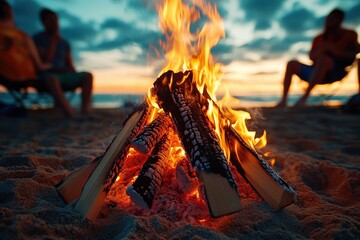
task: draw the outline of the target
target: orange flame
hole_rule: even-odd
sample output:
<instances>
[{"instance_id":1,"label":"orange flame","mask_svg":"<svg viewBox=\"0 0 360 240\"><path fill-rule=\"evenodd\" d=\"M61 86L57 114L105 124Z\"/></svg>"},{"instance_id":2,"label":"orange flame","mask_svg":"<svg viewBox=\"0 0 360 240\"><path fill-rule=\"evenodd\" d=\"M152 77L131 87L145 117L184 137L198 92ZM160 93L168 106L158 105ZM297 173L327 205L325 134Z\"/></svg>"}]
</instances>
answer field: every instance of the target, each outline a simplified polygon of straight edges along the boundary
<instances>
[{"instance_id":1,"label":"orange flame","mask_svg":"<svg viewBox=\"0 0 360 240\"><path fill-rule=\"evenodd\" d=\"M214 99L216 90L220 83L220 68L221 64L214 62L210 51L212 47L216 45L220 38L225 36L223 21L218 12L216 6L212 6L203 0L191 0L191 6L185 4L180 0L164 0L162 5L158 6L159 18L159 24L162 31L165 34L166 42L159 42L165 51L167 63L165 67L160 71L159 76L169 70L173 70L174 72L192 70L198 89L202 93L206 83L208 91ZM190 26L200 19L200 12L210 20L204 24L202 28L194 33L191 32Z\"/></svg>"},{"instance_id":2,"label":"orange flame","mask_svg":"<svg viewBox=\"0 0 360 240\"><path fill-rule=\"evenodd\" d=\"M221 82L221 64L214 62L211 52L211 48L215 46L221 38L225 37L223 20L217 10L216 5L212 5L202 0L190 0L185 3L181 0L163 0L161 5L158 6L160 28L165 35L166 41L160 43L165 52L166 64L160 72L159 76L171 69L175 72L191 70L193 73L193 79L196 83L198 89L202 94L205 86L211 98L215 101L219 108L213 106L213 102L209 102L209 108L207 112L207 116L212 123L216 133L220 140L220 144L226 156L229 157L230 149L226 144L225 136L226 126L232 125L235 129L253 149L258 148L263 148L266 144L266 132L259 138L255 138L255 132L247 130L246 120L251 118L249 112L234 110L227 105L235 100L228 94L220 101L216 101L216 91ZM191 26L200 20L200 16L205 16L208 20L201 28L191 32ZM225 115L228 118L220 117L221 114ZM220 107L221 113L219 111Z\"/></svg>"}]
</instances>

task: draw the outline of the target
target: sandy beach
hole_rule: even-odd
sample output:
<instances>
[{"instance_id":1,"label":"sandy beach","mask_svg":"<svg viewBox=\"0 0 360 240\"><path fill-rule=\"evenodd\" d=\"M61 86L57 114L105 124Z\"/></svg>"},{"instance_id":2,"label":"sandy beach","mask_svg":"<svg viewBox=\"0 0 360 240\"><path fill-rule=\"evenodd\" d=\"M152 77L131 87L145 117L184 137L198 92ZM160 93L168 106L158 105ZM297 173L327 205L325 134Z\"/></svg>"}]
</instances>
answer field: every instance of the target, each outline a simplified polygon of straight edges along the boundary
<instances>
[{"instance_id":1,"label":"sandy beach","mask_svg":"<svg viewBox=\"0 0 360 240\"><path fill-rule=\"evenodd\" d=\"M275 159L274 169L294 188L297 194L296 202L280 211L275 211L260 198L247 182L241 182L241 198L242 210L235 214L215 219L209 218L206 206L193 199L184 199L175 182L171 182L171 171L168 172L163 184L172 184L160 190L153 207L150 211L143 210L129 201L125 194L125 184L119 183L115 184L109 194L99 217L96 221L85 220L74 209L74 204L66 205L58 194L54 186L72 171L84 165L103 153L131 109L95 109L90 119L66 120L50 112L42 111L31 111L27 117L0 117L0 239L7 239L309 239L360 239L360 115L343 114L338 108L310 107L299 110L266 108L248 109L253 115L253 120L249 124L249 128L260 132L265 129L267 133L268 144L263 151L269 153L268 159Z\"/></svg>"}]
</instances>

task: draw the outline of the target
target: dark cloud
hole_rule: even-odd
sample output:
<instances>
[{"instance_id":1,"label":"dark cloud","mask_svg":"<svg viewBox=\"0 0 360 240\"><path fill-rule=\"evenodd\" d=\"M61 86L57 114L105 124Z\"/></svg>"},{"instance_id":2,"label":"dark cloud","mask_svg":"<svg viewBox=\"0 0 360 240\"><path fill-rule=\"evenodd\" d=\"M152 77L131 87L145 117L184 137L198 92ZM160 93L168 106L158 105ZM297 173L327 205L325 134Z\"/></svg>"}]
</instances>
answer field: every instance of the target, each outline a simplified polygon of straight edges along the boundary
<instances>
[{"instance_id":1,"label":"dark cloud","mask_svg":"<svg viewBox=\"0 0 360 240\"><path fill-rule=\"evenodd\" d=\"M116 38L112 40L106 40L98 44L94 47L98 50L109 50L115 48L120 48L133 43L137 44L143 48L148 48L150 44L155 44L161 37L160 33L150 30L142 28L136 27L134 24L125 22L119 19L112 18L104 21L101 26L101 30L111 29L116 31Z\"/></svg>"},{"instance_id":2,"label":"dark cloud","mask_svg":"<svg viewBox=\"0 0 360 240\"><path fill-rule=\"evenodd\" d=\"M246 21L254 21L255 23L255 30L263 30L268 29L271 25L272 20L273 22L273 17L281 8L284 2L283 0L270 0L272 1L266 0L239 0L239 5L241 9L244 12Z\"/></svg>"},{"instance_id":3,"label":"dark cloud","mask_svg":"<svg viewBox=\"0 0 360 240\"><path fill-rule=\"evenodd\" d=\"M18 28L19 28L25 32L30 35L32 35L40 30L41 30L41 25L39 21L39 13L42 8L43 7L36 2L37 1L29 0L12 0L14 1L9 1L12 7L14 14L15 22Z\"/></svg>"},{"instance_id":4,"label":"dark cloud","mask_svg":"<svg viewBox=\"0 0 360 240\"><path fill-rule=\"evenodd\" d=\"M310 11L305 8L301 7L290 12L281 17L279 21L280 26L285 29L288 33L302 32L318 27L318 22L316 16Z\"/></svg>"},{"instance_id":5,"label":"dark cloud","mask_svg":"<svg viewBox=\"0 0 360 240\"><path fill-rule=\"evenodd\" d=\"M237 47L234 46L229 44L224 43L223 39L222 41L221 39L218 44L214 46L211 50L212 55L213 55L216 62L221 62L221 63L226 65L231 63L234 60L233 55L237 48Z\"/></svg>"},{"instance_id":6,"label":"dark cloud","mask_svg":"<svg viewBox=\"0 0 360 240\"><path fill-rule=\"evenodd\" d=\"M84 22L83 20L76 16L64 10L58 10L57 13L59 17L61 23L65 22L64 26L60 26L61 32L63 36L67 39L72 42L90 42L94 40L97 35L97 30L92 22Z\"/></svg>"},{"instance_id":7,"label":"dark cloud","mask_svg":"<svg viewBox=\"0 0 360 240\"><path fill-rule=\"evenodd\" d=\"M289 35L283 38L274 37L272 38L257 38L252 41L245 44L240 47L245 51L249 51L259 53L262 59L266 59L275 58L283 55L289 53L292 46L296 43L303 42L308 43L307 49L299 49L296 54L307 54L311 46L311 38L307 36L303 35L297 36ZM292 56L295 57L297 56Z\"/></svg>"},{"instance_id":8,"label":"dark cloud","mask_svg":"<svg viewBox=\"0 0 360 240\"><path fill-rule=\"evenodd\" d=\"M354 6L347 11L346 10L345 21L353 24L359 26L360 24L360 3L358 3L358 4Z\"/></svg>"},{"instance_id":9,"label":"dark cloud","mask_svg":"<svg viewBox=\"0 0 360 240\"><path fill-rule=\"evenodd\" d=\"M232 53L234 49L234 46L230 45L220 42L218 44L211 49L212 54L214 55L218 55Z\"/></svg>"}]
</instances>

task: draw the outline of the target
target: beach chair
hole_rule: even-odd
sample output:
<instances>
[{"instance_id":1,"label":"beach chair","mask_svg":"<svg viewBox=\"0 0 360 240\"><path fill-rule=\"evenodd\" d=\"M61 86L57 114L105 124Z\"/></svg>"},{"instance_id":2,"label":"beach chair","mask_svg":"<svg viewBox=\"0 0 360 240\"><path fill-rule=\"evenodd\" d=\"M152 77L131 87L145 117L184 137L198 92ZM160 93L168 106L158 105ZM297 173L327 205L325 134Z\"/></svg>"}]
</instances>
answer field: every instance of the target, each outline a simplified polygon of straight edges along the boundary
<instances>
[{"instance_id":1,"label":"beach chair","mask_svg":"<svg viewBox=\"0 0 360 240\"><path fill-rule=\"evenodd\" d=\"M337 93L342 86L344 82L348 77L352 69L356 68L356 65L360 65L358 63L360 59L355 59L353 63L347 67L345 69L346 73L344 77L340 80L335 82L329 83L321 83L318 85L322 86L326 86L324 87L320 87L324 89L319 91L319 98L315 101L321 105L326 105L326 102L330 101L333 96ZM304 92L306 91L307 85L302 81L299 82L299 83Z\"/></svg>"},{"instance_id":2,"label":"beach chair","mask_svg":"<svg viewBox=\"0 0 360 240\"><path fill-rule=\"evenodd\" d=\"M14 101L13 104L15 104L21 107L25 107L24 103L27 98L28 100L28 90L33 87L37 91L41 90L44 91L44 88L38 81L34 80L14 81L12 81L2 76L0 76L0 85L2 85L12 97Z\"/></svg>"},{"instance_id":3,"label":"beach chair","mask_svg":"<svg viewBox=\"0 0 360 240\"><path fill-rule=\"evenodd\" d=\"M12 96L13 100L13 104L23 108L27 108L25 102L29 102L32 107L43 108L41 103L43 98L49 98L50 96L45 87L44 84L39 81L35 80L31 80L17 81L12 81L0 75L0 85L4 86L8 93ZM66 96L69 102L74 98L76 91L77 87L71 89L65 89ZM30 97L28 93L30 88L34 89L37 94L36 97Z\"/></svg>"}]
</instances>

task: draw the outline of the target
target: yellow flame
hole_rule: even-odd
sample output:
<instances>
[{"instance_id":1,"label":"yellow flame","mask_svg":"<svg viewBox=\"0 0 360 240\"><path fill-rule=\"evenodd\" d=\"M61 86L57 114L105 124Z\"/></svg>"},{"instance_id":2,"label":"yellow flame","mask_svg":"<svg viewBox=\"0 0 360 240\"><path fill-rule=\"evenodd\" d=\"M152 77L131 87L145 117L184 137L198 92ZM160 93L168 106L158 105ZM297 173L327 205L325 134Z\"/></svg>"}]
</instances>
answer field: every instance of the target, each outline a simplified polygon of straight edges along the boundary
<instances>
[{"instance_id":1,"label":"yellow flame","mask_svg":"<svg viewBox=\"0 0 360 240\"><path fill-rule=\"evenodd\" d=\"M263 148L266 144L266 132L259 138L255 138L256 132L247 130L246 120L251 118L249 113L244 111L231 109L230 104L236 100L227 93L221 101L216 101L216 91L221 81L221 64L214 62L211 52L211 48L217 44L220 38L224 38L225 34L223 20L217 10L216 5L212 5L203 0L190 0L186 1L180 0L163 0L158 7L159 17L159 25L161 30L165 36L165 41L160 41L160 44L165 52L166 64L159 73L159 76L171 69L175 72L191 70L193 73L193 79L196 83L198 89L202 94L205 87L210 96L216 103L218 107L214 107L214 103L209 100L209 107L206 114L211 122L220 141L220 145L224 151L226 156L229 157L230 149L227 145L225 137L227 126L233 126L235 129L252 148ZM195 30L190 27L195 23L199 23L200 16L205 16L208 21L203 24L201 28ZM150 101L155 107L154 98ZM172 84L172 79L169 80L170 84Z\"/></svg>"},{"instance_id":2,"label":"yellow flame","mask_svg":"<svg viewBox=\"0 0 360 240\"><path fill-rule=\"evenodd\" d=\"M270 159L270 166L273 167L274 167L276 161L275 158L271 158L273 159Z\"/></svg>"},{"instance_id":3,"label":"yellow flame","mask_svg":"<svg viewBox=\"0 0 360 240\"><path fill-rule=\"evenodd\" d=\"M215 92L220 83L220 68L221 64L214 62L210 51L212 47L218 43L219 39L225 37L223 21L218 12L215 6L207 3L203 0L191 0L189 5L184 4L182 0L164 0L162 5L158 5L159 17L159 22L160 28L165 35L166 41L160 43L164 50L167 62L162 71L160 71L159 76L170 69L175 72L192 70L194 79L200 92L204 90L205 83L211 96L215 99ZM201 28L192 33L190 26L200 19L200 13L209 19Z\"/></svg>"}]
</instances>

